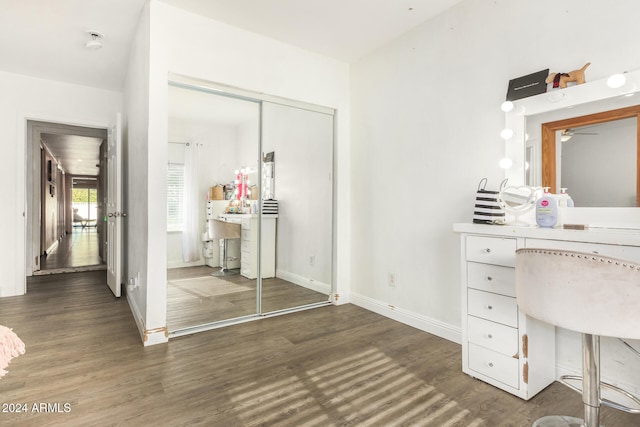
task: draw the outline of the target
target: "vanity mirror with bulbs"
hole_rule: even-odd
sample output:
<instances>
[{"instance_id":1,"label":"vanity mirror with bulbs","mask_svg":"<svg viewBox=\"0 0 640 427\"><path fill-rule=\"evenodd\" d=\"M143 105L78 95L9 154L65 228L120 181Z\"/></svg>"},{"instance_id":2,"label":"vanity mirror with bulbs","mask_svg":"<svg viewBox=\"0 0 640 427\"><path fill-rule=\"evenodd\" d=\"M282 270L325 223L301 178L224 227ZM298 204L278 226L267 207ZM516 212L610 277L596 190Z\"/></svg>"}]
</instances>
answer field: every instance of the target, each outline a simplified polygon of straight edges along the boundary
<instances>
[{"instance_id":1,"label":"vanity mirror with bulbs","mask_svg":"<svg viewBox=\"0 0 640 427\"><path fill-rule=\"evenodd\" d=\"M507 215L506 225L455 223L452 229L461 236L461 316L462 370L467 374L525 399L529 399L563 375L580 375L581 340L579 334L562 328L556 328L528 317L519 310L515 298L515 250L522 248L547 248L595 253L640 263L639 162L640 70L616 76L624 81L614 84L609 79L597 80L506 103L505 128L501 133L505 143L505 159L500 162L510 185L501 196ZM602 378L640 396L640 358L625 345L640 350L640 342L631 340L625 344L614 338L602 340ZM538 228L531 216L533 187L550 186L555 193L565 186L577 205L562 212L564 224L584 224L586 229ZM572 148L599 150L590 161L584 153L572 153ZM599 175L599 168L608 171Z\"/></svg>"},{"instance_id":2,"label":"vanity mirror with bulbs","mask_svg":"<svg viewBox=\"0 0 640 427\"><path fill-rule=\"evenodd\" d=\"M576 209L570 213L576 222L600 227L627 228L638 229L640 225L636 209L640 204L640 133L638 125L640 110L640 71L635 71L562 89L553 89L547 93L515 101L506 107L505 118L505 129L502 133L505 143L506 160L512 165L504 172L511 185L528 185L536 187L550 187L552 193L559 193L561 188L567 188L575 203Z\"/></svg>"}]
</instances>

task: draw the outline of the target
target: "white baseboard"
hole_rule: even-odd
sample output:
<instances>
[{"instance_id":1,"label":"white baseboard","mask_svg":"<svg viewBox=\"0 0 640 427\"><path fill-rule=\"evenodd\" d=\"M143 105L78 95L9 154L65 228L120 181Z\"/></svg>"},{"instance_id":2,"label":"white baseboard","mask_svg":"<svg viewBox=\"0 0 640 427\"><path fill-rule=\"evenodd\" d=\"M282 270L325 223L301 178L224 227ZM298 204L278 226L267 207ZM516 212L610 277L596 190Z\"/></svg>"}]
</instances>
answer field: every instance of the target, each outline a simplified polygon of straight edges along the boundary
<instances>
[{"instance_id":1,"label":"white baseboard","mask_svg":"<svg viewBox=\"0 0 640 427\"><path fill-rule=\"evenodd\" d=\"M167 264L167 268L170 269L186 267L190 267L201 266L205 265L204 259L203 261L202 259L198 261L190 262L186 263L182 261L169 261Z\"/></svg>"},{"instance_id":2,"label":"white baseboard","mask_svg":"<svg viewBox=\"0 0 640 427\"><path fill-rule=\"evenodd\" d=\"M298 285L321 293L327 295L331 294L331 285L324 283L315 281L312 279L306 278L296 274L282 270L276 270L276 277L283 279Z\"/></svg>"},{"instance_id":3,"label":"white baseboard","mask_svg":"<svg viewBox=\"0 0 640 427\"><path fill-rule=\"evenodd\" d=\"M59 245L59 241L57 239L55 242L50 245L51 246L47 248L45 252L48 254L52 253L58 246Z\"/></svg>"},{"instance_id":4,"label":"white baseboard","mask_svg":"<svg viewBox=\"0 0 640 427\"><path fill-rule=\"evenodd\" d=\"M152 330L147 330L145 324L144 319L135 301L131 296L131 295L127 290L126 296L127 300L140 334L144 346L147 346L164 343L168 342L168 331L166 327Z\"/></svg>"},{"instance_id":5,"label":"white baseboard","mask_svg":"<svg viewBox=\"0 0 640 427\"><path fill-rule=\"evenodd\" d=\"M349 298L351 303L384 316L424 331L456 343L461 345L461 328L397 307L392 306L383 302L364 296L350 292Z\"/></svg>"}]
</instances>

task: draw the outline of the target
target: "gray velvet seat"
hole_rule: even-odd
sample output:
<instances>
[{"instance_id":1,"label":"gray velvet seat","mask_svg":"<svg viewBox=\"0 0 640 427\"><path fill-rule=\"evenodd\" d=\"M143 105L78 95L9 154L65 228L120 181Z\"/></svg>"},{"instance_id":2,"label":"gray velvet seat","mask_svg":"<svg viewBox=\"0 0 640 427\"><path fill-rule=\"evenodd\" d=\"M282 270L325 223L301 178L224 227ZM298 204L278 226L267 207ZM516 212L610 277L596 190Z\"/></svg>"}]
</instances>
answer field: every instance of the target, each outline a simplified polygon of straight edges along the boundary
<instances>
[{"instance_id":1,"label":"gray velvet seat","mask_svg":"<svg viewBox=\"0 0 640 427\"><path fill-rule=\"evenodd\" d=\"M606 336L640 340L640 263L633 262L586 253L548 249L527 248L516 250L516 296L519 309L529 316L559 327L582 333L583 361L582 396L584 407L584 419L565 416L548 416L535 421L534 427L599 427L600 405L606 404L628 412L639 413L638 408L631 408L601 399L600 383L599 348L600 336ZM638 399L619 388L606 384L610 388L625 395L625 397L640 405Z\"/></svg>"}]
</instances>

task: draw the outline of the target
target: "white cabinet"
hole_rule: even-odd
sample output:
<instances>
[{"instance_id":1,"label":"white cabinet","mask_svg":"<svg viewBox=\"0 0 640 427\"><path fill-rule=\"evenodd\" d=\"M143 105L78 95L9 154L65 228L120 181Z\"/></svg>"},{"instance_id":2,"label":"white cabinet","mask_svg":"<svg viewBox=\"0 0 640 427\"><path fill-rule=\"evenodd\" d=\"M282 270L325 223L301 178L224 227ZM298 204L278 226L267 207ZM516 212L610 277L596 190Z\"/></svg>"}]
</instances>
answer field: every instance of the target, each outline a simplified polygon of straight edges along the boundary
<instances>
[{"instance_id":1,"label":"white cabinet","mask_svg":"<svg viewBox=\"0 0 640 427\"><path fill-rule=\"evenodd\" d=\"M238 242L240 258L239 260L240 274L245 277L251 279L257 278L258 270L258 243L260 240L261 246L260 254L262 259L261 268L261 274L263 278L270 278L275 277L276 230L277 215L268 215L266 214L262 216L262 232L259 236L258 229L259 220L258 215L252 214L224 214L219 216L226 221L241 222L241 237Z\"/></svg>"},{"instance_id":2,"label":"white cabinet","mask_svg":"<svg viewBox=\"0 0 640 427\"><path fill-rule=\"evenodd\" d=\"M569 250L596 254L640 262L640 229L604 229L582 230L545 229L534 227L492 226L466 223L454 225L454 230L461 235L462 301L462 328L463 372L525 399L529 399L561 375L581 375L581 336L576 332L550 326L522 314L515 303L515 249L524 247ZM602 339L601 347L602 378L639 394L640 372L637 356L623 344L613 339ZM637 348L640 343L631 342Z\"/></svg>"},{"instance_id":3,"label":"white cabinet","mask_svg":"<svg viewBox=\"0 0 640 427\"><path fill-rule=\"evenodd\" d=\"M242 218L241 239L240 245L241 263L240 271L241 275L250 279L257 279L258 269L258 242L260 236L261 242L261 255L262 259L261 268L261 274L262 278L270 278L275 277L275 267L276 215L263 215L262 222L262 234L258 237L258 219L257 215L253 215L247 218Z\"/></svg>"},{"instance_id":4,"label":"white cabinet","mask_svg":"<svg viewBox=\"0 0 640 427\"><path fill-rule=\"evenodd\" d=\"M528 318L518 311L515 295L515 251L522 239L462 234L462 276L463 280L462 295L462 330L463 372L525 399L529 399L555 380L555 343L553 327Z\"/></svg>"}]
</instances>

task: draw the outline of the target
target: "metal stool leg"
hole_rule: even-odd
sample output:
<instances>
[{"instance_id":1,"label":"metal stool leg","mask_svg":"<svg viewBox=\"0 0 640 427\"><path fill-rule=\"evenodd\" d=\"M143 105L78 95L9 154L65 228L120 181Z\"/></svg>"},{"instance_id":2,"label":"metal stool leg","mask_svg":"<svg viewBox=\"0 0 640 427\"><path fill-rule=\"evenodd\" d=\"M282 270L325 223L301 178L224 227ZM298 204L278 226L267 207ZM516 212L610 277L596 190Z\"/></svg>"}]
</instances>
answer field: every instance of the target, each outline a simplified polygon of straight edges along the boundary
<instances>
[{"instance_id":1,"label":"metal stool leg","mask_svg":"<svg viewBox=\"0 0 640 427\"><path fill-rule=\"evenodd\" d=\"M211 273L212 276L226 276L237 275L238 271L229 270L227 267L228 263L228 258L227 245L228 239L224 239L223 250L224 251L223 260L221 268L218 272Z\"/></svg>"},{"instance_id":2,"label":"metal stool leg","mask_svg":"<svg viewBox=\"0 0 640 427\"><path fill-rule=\"evenodd\" d=\"M583 390L582 395L584 407L584 423L585 427L600 427L600 407L601 403L600 394L600 336L588 334L583 334Z\"/></svg>"},{"instance_id":3,"label":"metal stool leg","mask_svg":"<svg viewBox=\"0 0 640 427\"><path fill-rule=\"evenodd\" d=\"M582 398L584 409L584 420L579 418L564 416L548 416L538 419L533 425L533 427L601 427L599 421L601 400L600 399L600 367L599 363L600 355L600 337L596 335L583 334L582 343L582 349L583 353L582 358L583 365L582 388Z\"/></svg>"}]
</instances>

